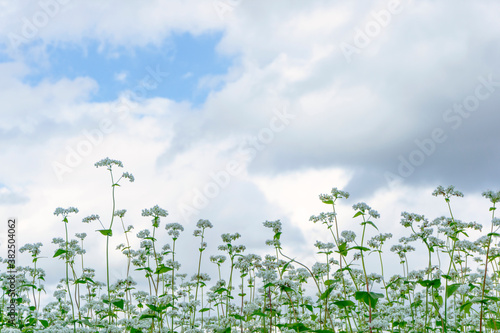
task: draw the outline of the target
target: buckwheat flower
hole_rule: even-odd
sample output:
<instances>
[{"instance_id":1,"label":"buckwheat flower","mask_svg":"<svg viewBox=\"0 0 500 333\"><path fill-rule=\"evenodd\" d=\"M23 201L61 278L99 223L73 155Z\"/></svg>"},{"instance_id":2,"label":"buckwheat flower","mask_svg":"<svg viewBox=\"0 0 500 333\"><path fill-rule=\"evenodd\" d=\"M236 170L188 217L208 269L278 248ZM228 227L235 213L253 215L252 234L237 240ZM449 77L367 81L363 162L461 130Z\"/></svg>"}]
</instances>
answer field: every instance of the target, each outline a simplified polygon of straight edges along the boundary
<instances>
[{"instance_id":1,"label":"buckwheat flower","mask_svg":"<svg viewBox=\"0 0 500 333\"><path fill-rule=\"evenodd\" d=\"M331 265L339 265L339 261L333 258L329 258L328 263Z\"/></svg>"},{"instance_id":2,"label":"buckwheat flower","mask_svg":"<svg viewBox=\"0 0 500 333\"><path fill-rule=\"evenodd\" d=\"M178 270L181 266L181 265L178 261L174 261L171 259L169 259L165 261L165 266Z\"/></svg>"},{"instance_id":3,"label":"buckwheat flower","mask_svg":"<svg viewBox=\"0 0 500 333\"><path fill-rule=\"evenodd\" d=\"M391 233L383 233L385 234L380 234L375 236L371 239L368 241L368 245L374 248L378 248L384 244L386 240L387 240L393 237Z\"/></svg>"},{"instance_id":4,"label":"buckwheat flower","mask_svg":"<svg viewBox=\"0 0 500 333\"><path fill-rule=\"evenodd\" d=\"M121 177L121 178L125 178L129 180L130 182L134 182L135 179L133 175L128 172L124 172Z\"/></svg>"},{"instance_id":5,"label":"buckwheat flower","mask_svg":"<svg viewBox=\"0 0 500 333\"><path fill-rule=\"evenodd\" d=\"M90 223L91 221L100 220L100 216L95 214L93 214L91 215L86 217L82 219L82 222L85 223Z\"/></svg>"},{"instance_id":6,"label":"buckwheat flower","mask_svg":"<svg viewBox=\"0 0 500 333\"><path fill-rule=\"evenodd\" d=\"M412 213L404 212L403 211L400 215L404 217L402 218L400 223L405 227L411 227L414 222L419 222L425 219L424 215L420 215Z\"/></svg>"},{"instance_id":7,"label":"buckwheat flower","mask_svg":"<svg viewBox=\"0 0 500 333\"><path fill-rule=\"evenodd\" d=\"M263 222L264 227L273 229L274 234L275 233L277 233L281 232L282 228L282 224L280 220L275 220L277 221L267 221Z\"/></svg>"},{"instance_id":8,"label":"buckwheat flower","mask_svg":"<svg viewBox=\"0 0 500 333\"><path fill-rule=\"evenodd\" d=\"M281 248L281 244L280 240L276 239L272 239L274 240L266 240L265 243L266 245L275 247L280 248Z\"/></svg>"},{"instance_id":9,"label":"buckwheat flower","mask_svg":"<svg viewBox=\"0 0 500 333\"><path fill-rule=\"evenodd\" d=\"M379 218L380 216L380 215L376 210L370 209L369 212L368 212L371 217L375 218Z\"/></svg>"},{"instance_id":10,"label":"buckwheat flower","mask_svg":"<svg viewBox=\"0 0 500 333\"><path fill-rule=\"evenodd\" d=\"M210 256L210 261L219 265L225 262L226 260L226 256L222 255L214 255Z\"/></svg>"},{"instance_id":11,"label":"buckwheat flower","mask_svg":"<svg viewBox=\"0 0 500 333\"><path fill-rule=\"evenodd\" d=\"M326 212L328 213L320 213L320 215L316 216L311 216L309 220L313 222L313 223L320 222L328 225L332 225L334 222L334 218L335 220L336 213L330 212Z\"/></svg>"},{"instance_id":12,"label":"buckwheat flower","mask_svg":"<svg viewBox=\"0 0 500 333\"><path fill-rule=\"evenodd\" d=\"M313 245L316 247L320 250L332 250L335 246L334 244L330 242L328 243L324 243L320 241L317 240L315 244Z\"/></svg>"},{"instance_id":13,"label":"buckwheat flower","mask_svg":"<svg viewBox=\"0 0 500 333\"><path fill-rule=\"evenodd\" d=\"M341 236L344 238L347 243L353 242L355 240L356 236L356 235L353 231L345 230L341 232Z\"/></svg>"},{"instance_id":14,"label":"buckwheat flower","mask_svg":"<svg viewBox=\"0 0 500 333\"><path fill-rule=\"evenodd\" d=\"M150 209L143 209L142 212L142 216L159 216L166 217L168 214L168 212L157 205L156 205Z\"/></svg>"},{"instance_id":15,"label":"buckwheat flower","mask_svg":"<svg viewBox=\"0 0 500 333\"><path fill-rule=\"evenodd\" d=\"M225 245L219 245L218 248L219 251L223 251L227 252L229 251L229 247L228 244L223 244Z\"/></svg>"},{"instance_id":16,"label":"buckwheat flower","mask_svg":"<svg viewBox=\"0 0 500 333\"><path fill-rule=\"evenodd\" d=\"M233 249L235 253L241 253L245 251L246 247L247 246L241 245L236 245L238 246L234 246Z\"/></svg>"},{"instance_id":17,"label":"buckwheat flower","mask_svg":"<svg viewBox=\"0 0 500 333\"><path fill-rule=\"evenodd\" d=\"M56 244L60 244L65 242L66 241L62 238L58 237L57 238L53 238L52 241L52 243Z\"/></svg>"},{"instance_id":18,"label":"buckwheat flower","mask_svg":"<svg viewBox=\"0 0 500 333\"><path fill-rule=\"evenodd\" d=\"M226 233L221 235L222 241L226 243L231 243L232 241L237 239L241 237L242 236L238 233L232 234Z\"/></svg>"},{"instance_id":19,"label":"buckwheat flower","mask_svg":"<svg viewBox=\"0 0 500 333\"><path fill-rule=\"evenodd\" d=\"M60 207L59 207L55 209L54 215L58 216L59 215L63 215L65 218L68 214L73 213L78 213L79 211L78 209L74 207L70 207L66 209L64 209Z\"/></svg>"},{"instance_id":20,"label":"buckwheat flower","mask_svg":"<svg viewBox=\"0 0 500 333\"><path fill-rule=\"evenodd\" d=\"M143 238L151 236L150 235L150 231L147 229L143 229L145 230L142 230L137 233L137 237L143 239Z\"/></svg>"},{"instance_id":21,"label":"buckwheat flower","mask_svg":"<svg viewBox=\"0 0 500 333\"><path fill-rule=\"evenodd\" d=\"M208 228L213 228L213 224L208 220L204 219L200 219L196 224L197 228L203 229Z\"/></svg>"},{"instance_id":22,"label":"buckwheat flower","mask_svg":"<svg viewBox=\"0 0 500 333\"><path fill-rule=\"evenodd\" d=\"M320 193L319 198L323 203L329 204L333 204L335 201L333 196L326 194L321 194Z\"/></svg>"},{"instance_id":23,"label":"buckwheat flower","mask_svg":"<svg viewBox=\"0 0 500 333\"><path fill-rule=\"evenodd\" d=\"M445 245L445 241L438 238L434 236L429 236L428 238L427 236L427 241L428 245L432 248L433 247L442 247Z\"/></svg>"},{"instance_id":24,"label":"buckwheat flower","mask_svg":"<svg viewBox=\"0 0 500 333\"><path fill-rule=\"evenodd\" d=\"M368 211L372 208L365 203L363 201L352 206L353 210L357 210L363 212Z\"/></svg>"},{"instance_id":25,"label":"buckwheat flower","mask_svg":"<svg viewBox=\"0 0 500 333\"><path fill-rule=\"evenodd\" d=\"M311 270L315 276L321 276L326 275L326 274L328 270L327 265L324 263L317 262L312 266Z\"/></svg>"},{"instance_id":26,"label":"buckwheat flower","mask_svg":"<svg viewBox=\"0 0 500 333\"><path fill-rule=\"evenodd\" d=\"M22 253L26 251L27 251L30 253L35 257L39 255L41 251L40 252L40 247L44 245L43 244L39 242L38 243L30 244L25 244L23 247L19 248L19 252Z\"/></svg>"},{"instance_id":27,"label":"buckwheat flower","mask_svg":"<svg viewBox=\"0 0 500 333\"><path fill-rule=\"evenodd\" d=\"M484 197L490 199L491 202L495 204L496 203L500 201L500 191L496 192L494 192L490 190L483 192L482 195Z\"/></svg>"},{"instance_id":28,"label":"buckwheat flower","mask_svg":"<svg viewBox=\"0 0 500 333\"><path fill-rule=\"evenodd\" d=\"M181 224L177 223L170 223L165 226L166 231L167 230L168 230L168 234L172 236L175 240L176 239L179 237L181 231L184 231L184 227Z\"/></svg>"},{"instance_id":29,"label":"buckwheat flower","mask_svg":"<svg viewBox=\"0 0 500 333\"><path fill-rule=\"evenodd\" d=\"M452 186L448 186L446 189L442 186L438 186L433 192L432 195L435 196L442 195L448 200L450 196L464 197L462 196L464 196L462 192L455 190L455 187L451 185Z\"/></svg>"},{"instance_id":30,"label":"buckwheat flower","mask_svg":"<svg viewBox=\"0 0 500 333\"><path fill-rule=\"evenodd\" d=\"M237 262L236 260L235 266L236 268L243 272L247 272L250 269L251 265L251 261L247 259L244 255L243 257L238 257Z\"/></svg>"},{"instance_id":31,"label":"buckwheat flower","mask_svg":"<svg viewBox=\"0 0 500 333\"><path fill-rule=\"evenodd\" d=\"M105 166L109 169L114 165L118 166L119 167L123 167L123 163L121 161L117 160L109 159L107 156L106 158L99 161L94 164L97 168L100 167Z\"/></svg>"},{"instance_id":32,"label":"buckwheat flower","mask_svg":"<svg viewBox=\"0 0 500 333\"><path fill-rule=\"evenodd\" d=\"M296 270L297 276L299 280L300 281L305 283L306 281L307 283L307 279L311 277L311 276L308 270L304 268L301 267Z\"/></svg>"},{"instance_id":33,"label":"buckwheat flower","mask_svg":"<svg viewBox=\"0 0 500 333\"><path fill-rule=\"evenodd\" d=\"M256 276L262 279L264 283L265 284L266 284L270 282L275 282L277 278L277 274L275 270L261 270L256 273Z\"/></svg>"},{"instance_id":34,"label":"buckwheat flower","mask_svg":"<svg viewBox=\"0 0 500 333\"><path fill-rule=\"evenodd\" d=\"M85 233L76 233L75 236L80 239L83 240L86 238L87 234Z\"/></svg>"},{"instance_id":35,"label":"buckwheat flower","mask_svg":"<svg viewBox=\"0 0 500 333\"><path fill-rule=\"evenodd\" d=\"M168 212L157 205L156 205L150 209L143 209L142 212L142 216L151 216L153 217L152 221L154 227L159 227L160 217L166 217L168 214Z\"/></svg>"},{"instance_id":36,"label":"buckwheat flower","mask_svg":"<svg viewBox=\"0 0 500 333\"><path fill-rule=\"evenodd\" d=\"M54 297L59 300L62 299L66 296L66 290L62 289L63 290L56 290L53 294Z\"/></svg>"},{"instance_id":37,"label":"buckwheat flower","mask_svg":"<svg viewBox=\"0 0 500 333\"><path fill-rule=\"evenodd\" d=\"M200 237L202 234L202 230L198 229L195 229L193 233L193 236L198 237Z\"/></svg>"},{"instance_id":38,"label":"buckwheat flower","mask_svg":"<svg viewBox=\"0 0 500 333\"><path fill-rule=\"evenodd\" d=\"M196 274L192 276L191 280L194 281L209 281L211 280L210 276L206 273L199 273L201 274Z\"/></svg>"},{"instance_id":39,"label":"buckwheat flower","mask_svg":"<svg viewBox=\"0 0 500 333\"><path fill-rule=\"evenodd\" d=\"M120 209L122 210L117 210L114 212L114 216L119 216L117 217L123 218L125 214L128 211L125 209Z\"/></svg>"}]
</instances>

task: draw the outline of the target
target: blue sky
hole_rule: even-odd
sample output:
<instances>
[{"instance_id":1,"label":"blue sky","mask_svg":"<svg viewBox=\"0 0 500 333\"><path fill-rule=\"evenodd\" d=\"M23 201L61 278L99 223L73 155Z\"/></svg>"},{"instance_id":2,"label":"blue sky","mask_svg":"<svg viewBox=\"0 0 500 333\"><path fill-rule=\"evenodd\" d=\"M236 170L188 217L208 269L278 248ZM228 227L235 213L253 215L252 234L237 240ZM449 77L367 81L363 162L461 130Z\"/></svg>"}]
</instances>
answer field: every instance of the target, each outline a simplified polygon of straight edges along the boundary
<instances>
[{"instance_id":1,"label":"blue sky","mask_svg":"<svg viewBox=\"0 0 500 333\"><path fill-rule=\"evenodd\" d=\"M63 4L20 48L10 42L9 34L22 34L23 25L44 13L39 3L30 1L0 2L0 216L16 216L21 220L19 235L23 242L43 242L46 257L53 251L52 237L62 236L61 222L52 215L56 207L76 206L81 212L72 220L70 233L88 232L89 255L97 256L103 244L91 226L79 222L90 213L110 217L109 176L93 164L105 157L121 160L137 181L119 187L118 207L128 209L127 221L138 231L151 226L141 215L142 209L159 205L170 212L166 222L181 222L188 231L178 246L189 254L192 243L189 236L198 219L210 219L215 227L207 239L212 254L220 243L220 233L242 233L242 242L261 254L267 251L262 221L282 219L289 253L312 265L316 257L312 245L317 240L330 241L322 228L309 222L309 217L326 209L316 198L334 187L349 191L352 196L338 207L343 229L359 229L352 221L352 205L363 200L382 215L379 229L400 236L400 212L411 211L435 217L448 213L444 204L430 195L438 185L454 185L467 196L457 203L457 217L489 223L488 203L480 192L500 189L499 150L500 62L498 13L500 6L496 1L473 2L401 0L395 10L388 1L374 1L367 5L341 1L227 1L223 15L214 9L213 2L187 1L127 2L90 0ZM161 82L141 97L137 94L144 78L157 70L161 72ZM46 261L48 289L56 287L58 264ZM112 273L120 277L121 253L117 253ZM6 237L0 228L0 247ZM187 259L186 271L194 269Z\"/></svg>"},{"instance_id":2,"label":"blue sky","mask_svg":"<svg viewBox=\"0 0 500 333\"><path fill-rule=\"evenodd\" d=\"M41 66L36 58L26 62L30 67L31 73L25 77L24 82L36 87L42 80L56 81L62 78L73 79L79 77L89 77L96 81L98 88L91 96L90 102L102 102L116 99L123 91L128 90L132 91L135 98L145 98L164 97L178 102L187 101L199 107L205 100L209 92L218 90L221 86L207 87L200 85L200 78L224 75L232 63L232 58L219 55L215 49L221 38L221 33L208 33L197 36L187 33L175 33L166 39L159 45L147 45L143 47L111 46L102 46L98 41L90 40L83 44L61 43L46 46L45 51L47 63ZM137 89L145 77L151 76L151 72L159 72L162 81L156 89L146 89L147 96L143 96L143 90Z\"/></svg>"}]
</instances>

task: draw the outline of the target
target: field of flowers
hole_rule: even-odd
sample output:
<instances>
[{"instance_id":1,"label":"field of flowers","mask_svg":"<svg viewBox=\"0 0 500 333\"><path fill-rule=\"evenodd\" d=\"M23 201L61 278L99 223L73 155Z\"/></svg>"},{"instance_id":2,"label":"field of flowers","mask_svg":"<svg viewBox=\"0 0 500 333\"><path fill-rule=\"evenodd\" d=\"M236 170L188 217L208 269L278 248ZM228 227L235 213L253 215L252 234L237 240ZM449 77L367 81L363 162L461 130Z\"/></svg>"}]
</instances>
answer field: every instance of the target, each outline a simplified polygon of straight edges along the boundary
<instances>
[{"instance_id":1,"label":"field of flowers","mask_svg":"<svg viewBox=\"0 0 500 333\"><path fill-rule=\"evenodd\" d=\"M452 186L445 188L440 186L431 194L442 199L450 214L430 220L422 215L405 212L401 214L401 224L408 236L399 239L399 243L390 247L386 243L393 235L378 232L377 221L380 214L363 202L353 205L353 217L362 227L360 236L349 230L342 230L336 212L338 201L349 197L349 193L333 188L331 193L318 196L328 211L310 218L311 223L322 224L331 238L331 243L315 242L314 249L323 259L310 267L289 256L281 246L282 225L280 221L266 221L262 224L269 229L269 254L264 256L248 253L244 245L238 244L239 234L221 234L220 255L203 256L207 247L205 231L213 227L209 220L199 220L193 234L199 244L196 259L198 270L191 276L183 273L175 245L185 228L181 224L171 223L161 226L161 219L168 215L167 211L157 206L142 211L142 215L151 219L151 228L132 234L132 226L125 227L126 210L116 210L115 191L124 181L134 182L134 176L127 172L116 175L117 169L123 167L121 162L107 158L95 163L96 167L108 169L111 180L112 212L110 221L104 224L98 214L83 218L83 222L98 225L100 236L106 243L106 282L97 281L94 269L85 266L85 233L77 233L75 238L70 237L69 220L74 221L78 208L57 208L54 213L64 222L65 238L54 238L52 242L59 247L51 257L64 262L65 271L50 303L42 307L40 299L44 289L45 271L38 265L42 243L25 244L19 252L31 255L33 265L17 268L15 279L16 297L9 294L10 278L7 259L2 259L0 278L3 293L0 302L0 332L7 332L320 332L495 332L500 329L499 248L498 243L500 220L495 217L496 205L500 200L500 192L485 191L482 195L491 202L491 220L484 226L474 222L463 222L453 216L452 199L464 196ZM127 263L123 279L110 281L110 238L116 228L124 229L124 243L118 247ZM406 256L417 248L423 247L427 264L422 267L413 267ZM384 276L384 260L394 261L399 259L402 275ZM201 270L207 265L217 265L218 276L210 276ZM380 268L375 272L367 272L367 260L378 262ZM162 226L170 238L166 245L158 241ZM131 275L142 277L146 290L137 290L138 283ZM140 238L140 249L131 248L130 237ZM475 240L469 238L470 231L482 231L482 236ZM8 313L11 299L16 303L16 313Z\"/></svg>"}]
</instances>

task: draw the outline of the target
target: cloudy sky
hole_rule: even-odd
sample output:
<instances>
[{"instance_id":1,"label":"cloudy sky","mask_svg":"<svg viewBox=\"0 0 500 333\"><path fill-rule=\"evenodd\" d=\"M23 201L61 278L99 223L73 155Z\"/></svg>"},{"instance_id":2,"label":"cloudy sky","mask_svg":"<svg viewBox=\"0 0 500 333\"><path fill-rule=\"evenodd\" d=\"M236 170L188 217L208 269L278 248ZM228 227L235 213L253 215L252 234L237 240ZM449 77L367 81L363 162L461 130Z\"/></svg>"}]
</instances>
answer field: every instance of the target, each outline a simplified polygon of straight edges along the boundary
<instances>
[{"instance_id":1,"label":"cloudy sky","mask_svg":"<svg viewBox=\"0 0 500 333\"><path fill-rule=\"evenodd\" d=\"M89 258L103 256L104 238L93 231L100 226L81 224L82 217L98 213L106 225L111 215L111 184L107 170L94 168L94 162L106 157L123 161L123 170L132 173L137 181L117 187L117 208L128 210L125 221L138 231L151 226L149 219L141 216L141 210L157 204L170 212L161 223L179 222L187 229L178 241L187 272L194 267L193 229L197 219L209 219L216 227L208 232L209 251L215 252L222 232L239 232L249 252L264 253L271 232L262 226L262 221L281 219L284 225L284 240L291 255L314 263L314 240L329 241L323 228L308 221L310 216L329 209L317 197L335 186L352 194L338 206L342 229L359 230L351 206L363 200L382 215L378 223L380 231L400 234L400 211L412 211L432 218L448 213L443 199L430 196L437 185L454 185L466 195L454 205L459 219L489 224L488 201L480 197L483 190L499 190L500 26L497 16L500 4L494 0L477 2L392 0L363 2L319 1L208 0L120 1L74 0L0 1L0 213L5 227L7 216L19 218L18 244L43 242L42 255L51 257L55 248L50 239L64 236L64 225L53 213L56 207L76 206L81 213L70 217L69 233L86 232ZM39 263L49 271L46 284L53 287L62 266L52 258ZM123 274L123 257L117 252L113 268L115 278ZM104 280L102 259L93 265ZM115 243L124 242L117 225ZM163 230L160 242L169 240ZM1 228L3 248L6 228Z\"/></svg>"}]
</instances>

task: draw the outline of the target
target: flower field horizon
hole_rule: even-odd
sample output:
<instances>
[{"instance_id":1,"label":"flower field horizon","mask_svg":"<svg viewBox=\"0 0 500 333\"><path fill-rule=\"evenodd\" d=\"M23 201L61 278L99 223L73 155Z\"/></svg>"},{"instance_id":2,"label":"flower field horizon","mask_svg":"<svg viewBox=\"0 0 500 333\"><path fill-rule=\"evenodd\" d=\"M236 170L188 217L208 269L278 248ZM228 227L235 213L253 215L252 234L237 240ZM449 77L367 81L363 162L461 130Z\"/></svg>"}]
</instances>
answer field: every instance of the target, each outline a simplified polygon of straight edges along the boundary
<instances>
[{"instance_id":1,"label":"flower field horizon","mask_svg":"<svg viewBox=\"0 0 500 333\"><path fill-rule=\"evenodd\" d=\"M320 224L330 241L317 241L309 247L321 259L309 266L288 252L283 241L283 226L280 220L262 221L263 227L269 229L263 240L270 250L264 255L256 254L239 242L240 233L223 233L217 246L218 254L207 257L205 251L208 247L206 237L213 225L209 220L199 219L192 236L186 235L183 224L163 222L169 211L156 205L142 210L142 216L151 220L150 228L135 232L133 225L127 225L126 210L119 208L115 191L126 191L125 181L134 182L135 178L130 172L118 172L124 166L121 161L105 158L94 165L110 172L111 219L105 220L95 213L80 219L105 244L106 282L96 280L96 270L88 265L93 261L85 256L86 233L71 234L72 224L77 223L78 207L55 208L54 214L64 225L64 238L52 238L57 250L51 254L42 253L42 243L28 243L19 248L20 256L31 256L31 266L16 266L16 257L2 258L0 269L2 285L0 332L292 332L495 332L500 329L499 242L500 219L495 217L496 205L500 200L500 192L486 191L481 194L490 204L491 220L482 225L476 222L464 222L454 215L455 199L465 196L453 186L438 186L432 194L443 202L449 214L431 219L413 212L402 212L400 224L406 234L390 246L391 233L380 232L377 222L381 215L364 202L353 204L352 221L338 220L339 201L350 198L350 193L334 188L327 194L320 194L319 199L325 206L325 212L311 216L309 223ZM45 291L45 273L42 260L61 260L65 268L50 302L42 306L41 297ZM179 258L179 240L188 239L195 249L190 260L196 263L196 271L184 271ZM114 280L110 276L111 250L121 253L125 261L121 277ZM110 245L110 237L117 237L118 231L123 232L123 242L113 250ZM398 265L402 274L387 275L387 265ZM416 250L423 259L416 264L410 260L410 254ZM354 222L360 226L361 234L345 228ZM132 248L132 237L138 238L139 248ZM212 275L206 273L210 265L216 273ZM480 237L473 239L470 235L479 233Z\"/></svg>"}]
</instances>

